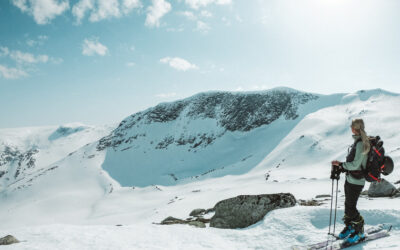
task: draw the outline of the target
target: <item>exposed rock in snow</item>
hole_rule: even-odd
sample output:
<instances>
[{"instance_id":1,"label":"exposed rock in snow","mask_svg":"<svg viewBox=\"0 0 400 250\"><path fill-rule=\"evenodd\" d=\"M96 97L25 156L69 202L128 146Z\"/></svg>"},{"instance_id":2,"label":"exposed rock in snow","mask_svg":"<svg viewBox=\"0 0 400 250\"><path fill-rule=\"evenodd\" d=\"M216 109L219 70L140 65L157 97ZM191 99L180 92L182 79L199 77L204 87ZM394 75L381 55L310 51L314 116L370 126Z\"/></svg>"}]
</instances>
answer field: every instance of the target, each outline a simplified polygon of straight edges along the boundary
<instances>
[{"instance_id":1,"label":"exposed rock in snow","mask_svg":"<svg viewBox=\"0 0 400 250\"><path fill-rule=\"evenodd\" d=\"M201 222L207 224L214 214L184 219L184 225L164 226L153 225L169 215L176 217L187 214L194 208L209 207L224 199L244 194L259 194L261 189L273 193L291 193L307 202L318 194L326 194L331 192L330 161L334 159L345 159L347 147L353 143L349 126L352 119L361 117L365 120L369 134L379 134L385 141L385 146L397 162L400 158L399 142L400 136L394 128L399 127L399 113L392 108L400 105L400 97L366 91L354 94L352 102L343 102L342 94L319 97L297 106L295 119L287 119L285 111L276 121L256 127L262 114L257 118L238 112L238 119L249 117L249 121L241 124L232 113L232 125L240 130L230 130L229 124L222 126L223 117L222 106L215 110L215 119L212 109L199 116L188 116L192 103L182 107L178 105L169 112L155 112L148 118L142 116L152 108L124 120L127 125L132 117L143 117L129 129L123 130L124 124L112 133L116 141L121 140L120 144L112 148L113 140L101 140L112 144L98 151L99 139L110 134L111 130L105 132L86 129L49 141L49 137L58 127L35 129L0 129L0 155L6 146L10 147L9 155L2 158L4 163L0 168L0 233L4 235L11 234L28 241L21 246L25 249L124 249L134 246L141 249L179 249L183 247L192 249L256 249L268 246L272 249L285 249L293 245L319 241L328 230L330 203L326 202L317 207L296 206L289 209L277 209L266 214L260 222L244 230L199 230L186 224L202 226ZM358 208L369 226L385 223L393 225L391 237L372 243L365 243L365 248L398 249L400 240L400 205L400 199L371 199L361 196L358 203ZM35 148L40 151L32 155L35 160L33 167L28 168L29 159L22 161L20 174L14 179L19 161L19 156ZM343 177L339 182L338 225L344 212ZM391 182L399 181L399 175L395 172L385 178ZM124 227L115 227L122 222Z\"/></svg>"},{"instance_id":2,"label":"exposed rock in snow","mask_svg":"<svg viewBox=\"0 0 400 250\"><path fill-rule=\"evenodd\" d=\"M190 216L195 216L204 215L206 211L205 209L194 209L190 214Z\"/></svg>"},{"instance_id":3,"label":"exposed rock in snow","mask_svg":"<svg viewBox=\"0 0 400 250\"><path fill-rule=\"evenodd\" d=\"M232 229L239 228L244 228L256 223L264 218L267 213L275 209L291 207L296 204L296 199L291 193L282 193L278 194L247 195L242 195L218 202L215 206L215 214L211 219L210 226L218 228L228 228Z\"/></svg>"},{"instance_id":4,"label":"exposed rock in snow","mask_svg":"<svg viewBox=\"0 0 400 250\"><path fill-rule=\"evenodd\" d=\"M323 204L321 201L315 200L314 199L308 200L302 200L300 199L298 203L302 206L319 206Z\"/></svg>"},{"instance_id":5,"label":"exposed rock in snow","mask_svg":"<svg viewBox=\"0 0 400 250\"><path fill-rule=\"evenodd\" d=\"M209 223L210 221L210 219L205 219L201 217L197 217L193 219L194 218L189 218L185 220L180 219L170 216L163 220L160 224L163 225L183 224L186 224L201 228L205 228L206 227L205 223Z\"/></svg>"},{"instance_id":6,"label":"exposed rock in snow","mask_svg":"<svg viewBox=\"0 0 400 250\"><path fill-rule=\"evenodd\" d=\"M331 195L327 194L322 194L324 195L318 195L315 197L316 199L323 198L331 198Z\"/></svg>"},{"instance_id":7,"label":"exposed rock in snow","mask_svg":"<svg viewBox=\"0 0 400 250\"><path fill-rule=\"evenodd\" d=\"M15 238L15 237L11 235L8 235L2 238L0 238L0 245L9 245L21 242Z\"/></svg>"},{"instance_id":8,"label":"exposed rock in snow","mask_svg":"<svg viewBox=\"0 0 400 250\"><path fill-rule=\"evenodd\" d=\"M213 92L201 93L185 99L169 103L162 103L156 106L134 114L124 119L112 133L98 141L97 150L107 154L102 168L123 186L137 186L142 187L155 184L164 185L173 185L195 181L212 177L220 177L229 174L242 174L249 171L259 163L284 137L290 130L308 114L322 108L340 103L342 95L334 95L328 96L313 94L287 89L274 89L269 91L240 93L222 92ZM319 144L314 149L321 149Z\"/></svg>"},{"instance_id":9,"label":"exposed rock in snow","mask_svg":"<svg viewBox=\"0 0 400 250\"><path fill-rule=\"evenodd\" d=\"M188 224L193 226L201 228L205 228L206 226L204 222L198 221L191 221L189 222L188 223Z\"/></svg>"},{"instance_id":10,"label":"exposed rock in snow","mask_svg":"<svg viewBox=\"0 0 400 250\"><path fill-rule=\"evenodd\" d=\"M395 195L398 191L395 186L386 180L384 179L383 178L381 182L377 182L371 183L371 184L368 191L368 196L371 197L389 197Z\"/></svg>"},{"instance_id":11,"label":"exposed rock in snow","mask_svg":"<svg viewBox=\"0 0 400 250\"><path fill-rule=\"evenodd\" d=\"M143 135L137 134L126 137L128 131L137 126L148 125L154 123L168 123L185 117L189 120L204 119L212 119L216 120L218 125L228 131L248 131L261 126L269 124L283 116L287 120L294 120L299 116L297 112L299 106L308 102L319 98L319 96L307 93L297 92L289 92L285 90L275 90L262 93L234 93L226 92L202 93L186 99L169 103L163 103L156 106L145 111L136 113L121 122L116 130L110 135L102 139L99 143L98 150L103 150L108 147L117 147L122 144L134 140ZM170 136L164 138L158 145L158 149L164 148L175 142L177 145L194 144L196 139L194 136L175 138ZM203 134L202 140L210 144L216 137ZM203 144L200 140L197 144Z\"/></svg>"}]
</instances>

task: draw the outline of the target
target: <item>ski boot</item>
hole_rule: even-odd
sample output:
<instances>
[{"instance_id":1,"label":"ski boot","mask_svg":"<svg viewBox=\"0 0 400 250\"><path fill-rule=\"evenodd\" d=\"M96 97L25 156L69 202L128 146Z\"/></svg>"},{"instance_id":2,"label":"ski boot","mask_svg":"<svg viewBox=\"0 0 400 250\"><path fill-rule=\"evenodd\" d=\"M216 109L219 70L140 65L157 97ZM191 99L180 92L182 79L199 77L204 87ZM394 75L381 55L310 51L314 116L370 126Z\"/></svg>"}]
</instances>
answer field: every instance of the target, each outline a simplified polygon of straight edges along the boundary
<instances>
[{"instance_id":1,"label":"ski boot","mask_svg":"<svg viewBox=\"0 0 400 250\"><path fill-rule=\"evenodd\" d=\"M356 231L354 229L352 226L353 225L346 225L344 229L339 233L338 238L340 239L344 239Z\"/></svg>"},{"instance_id":2,"label":"ski boot","mask_svg":"<svg viewBox=\"0 0 400 250\"><path fill-rule=\"evenodd\" d=\"M345 228L339 233L338 238L340 239L344 239L354 232L355 231L353 227L351 225L351 221L352 221L350 217L345 214L342 220L344 222L345 226Z\"/></svg>"},{"instance_id":3,"label":"ski boot","mask_svg":"<svg viewBox=\"0 0 400 250\"><path fill-rule=\"evenodd\" d=\"M360 215L357 219L351 222L351 227L354 228L354 232L351 233L349 237L345 240L346 244L355 244L365 239L364 228L364 220L362 216Z\"/></svg>"}]
</instances>

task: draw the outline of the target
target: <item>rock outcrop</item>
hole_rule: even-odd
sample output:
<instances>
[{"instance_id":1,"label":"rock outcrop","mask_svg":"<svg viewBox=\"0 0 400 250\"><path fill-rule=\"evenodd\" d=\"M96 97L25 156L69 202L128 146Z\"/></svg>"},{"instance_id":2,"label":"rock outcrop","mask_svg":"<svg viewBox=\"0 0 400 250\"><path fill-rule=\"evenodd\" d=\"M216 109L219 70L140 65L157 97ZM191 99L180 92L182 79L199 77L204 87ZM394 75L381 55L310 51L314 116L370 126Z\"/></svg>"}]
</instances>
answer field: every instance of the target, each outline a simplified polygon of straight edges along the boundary
<instances>
[{"instance_id":1,"label":"rock outcrop","mask_svg":"<svg viewBox=\"0 0 400 250\"><path fill-rule=\"evenodd\" d=\"M0 245L10 245L15 243L19 243L21 241L18 241L15 237L11 235L8 235L2 238L0 238Z\"/></svg>"},{"instance_id":2,"label":"rock outcrop","mask_svg":"<svg viewBox=\"0 0 400 250\"><path fill-rule=\"evenodd\" d=\"M136 140L146 136L146 134L137 133L131 134L132 128L157 123L166 123L174 121L181 117L189 120L206 119L214 119L220 127L227 131L249 131L258 127L269 124L282 117L287 120L294 120L299 117L298 110L299 106L320 97L317 95L295 91L279 90L270 90L272 91L257 93L236 93L224 92L202 93L196 95L192 97L170 103L162 103L152 108L134 114L122 121L116 129L109 135L101 139L97 146L97 150L101 151L111 147L124 149ZM172 144L179 146L190 144L192 149L200 146L205 147L217 139L221 134L212 134L184 135L178 135L178 137L167 135L154 145L156 149L163 149L167 148Z\"/></svg>"},{"instance_id":3,"label":"rock outcrop","mask_svg":"<svg viewBox=\"0 0 400 250\"><path fill-rule=\"evenodd\" d=\"M244 228L256 223L264 218L267 213L274 209L291 207L296 204L296 199L291 193L280 193L278 194L246 195L242 195L232 198L220 201L215 206L215 214L211 219L210 226L218 228L227 228L231 229L240 228Z\"/></svg>"},{"instance_id":4,"label":"rock outcrop","mask_svg":"<svg viewBox=\"0 0 400 250\"><path fill-rule=\"evenodd\" d=\"M165 219L160 223L158 224L163 225L182 224L186 224L197 227L201 228L205 228L206 227L206 223L210 223L210 219L204 218L203 216L209 213L213 212L213 209L195 209L190 213L190 217L185 220L177 218L170 216Z\"/></svg>"},{"instance_id":5,"label":"rock outcrop","mask_svg":"<svg viewBox=\"0 0 400 250\"><path fill-rule=\"evenodd\" d=\"M394 185L384 179L383 178L381 182L371 183L371 184L368 191L368 196L371 197L390 197L395 195L399 192Z\"/></svg>"}]
</instances>

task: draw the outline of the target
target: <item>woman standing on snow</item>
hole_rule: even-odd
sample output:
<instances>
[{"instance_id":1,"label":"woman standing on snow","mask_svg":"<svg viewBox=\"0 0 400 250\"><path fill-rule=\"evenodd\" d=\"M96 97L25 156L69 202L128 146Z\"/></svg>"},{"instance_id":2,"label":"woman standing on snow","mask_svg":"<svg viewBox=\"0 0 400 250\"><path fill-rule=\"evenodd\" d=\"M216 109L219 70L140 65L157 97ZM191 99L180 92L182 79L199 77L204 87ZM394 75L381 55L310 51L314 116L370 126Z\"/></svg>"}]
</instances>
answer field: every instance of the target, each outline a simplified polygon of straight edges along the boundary
<instances>
[{"instance_id":1,"label":"woman standing on snow","mask_svg":"<svg viewBox=\"0 0 400 250\"><path fill-rule=\"evenodd\" d=\"M332 162L332 166L346 173L346 181L344 186L345 192L345 211L343 219L345 227L339 235L339 238L343 239L347 237L346 241L349 243L355 243L365 238L364 231L364 219L360 214L356 207L359 196L365 184L365 180L362 172L362 168L365 168L367 161L367 156L371 146L370 145L368 137L364 129L365 129L364 123L362 119L356 119L352 121L351 128L353 135L354 142L348 155L347 154L346 162L340 162L336 160Z\"/></svg>"}]
</instances>

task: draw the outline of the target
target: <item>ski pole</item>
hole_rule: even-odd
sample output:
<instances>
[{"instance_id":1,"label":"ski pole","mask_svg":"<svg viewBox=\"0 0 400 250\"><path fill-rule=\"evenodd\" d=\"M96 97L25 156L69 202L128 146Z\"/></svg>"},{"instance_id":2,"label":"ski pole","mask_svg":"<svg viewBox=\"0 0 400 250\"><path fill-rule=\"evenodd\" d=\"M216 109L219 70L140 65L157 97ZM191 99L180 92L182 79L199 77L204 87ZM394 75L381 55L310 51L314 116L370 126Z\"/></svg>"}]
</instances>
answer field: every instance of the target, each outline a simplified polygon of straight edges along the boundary
<instances>
[{"instance_id":1,"label":"ski pole","mask_svg":"<svg viewBox=\"0 0 400 250\"><path fill-rule=\"evenodd\" d=\"M335 233L336 217L337 212L337 208L338 192L338 183L339 179L338 177L336 184L336 191L335 206L335 214L334 221L333 236Z\"/></svg>"},{"instance_id":2,"label":"ski pole","mask_svg":"<svg viewBox=\"0 0 400 250\"><path fill-rule=\"evenodd\" d=\"M331 200L330 215L329 226L329 230L328 235L330 235L331 225L332 218L332 214L333 198L334 183L334 179L332 179L332 185Z\"/></svg>"}]
</instances>

